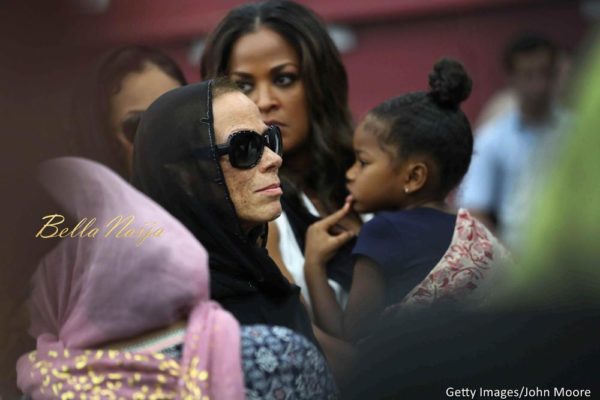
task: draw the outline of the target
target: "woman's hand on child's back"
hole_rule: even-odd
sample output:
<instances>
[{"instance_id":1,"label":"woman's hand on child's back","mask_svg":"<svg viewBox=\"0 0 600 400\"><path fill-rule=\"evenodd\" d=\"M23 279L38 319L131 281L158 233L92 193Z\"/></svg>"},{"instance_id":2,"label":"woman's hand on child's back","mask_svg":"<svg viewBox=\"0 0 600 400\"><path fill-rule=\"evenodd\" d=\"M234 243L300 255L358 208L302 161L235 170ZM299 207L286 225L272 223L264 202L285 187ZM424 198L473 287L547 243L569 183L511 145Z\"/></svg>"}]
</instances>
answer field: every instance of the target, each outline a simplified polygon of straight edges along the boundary
<instances>
[{"instance_id":1,"label":"woman's hand on child's back","mask_svg":"<svg viewBox=\"0 0 600 400\"><path fill-rule=\"evenodd\" d=\"M350 201L347 201L342 208L330 215L312 224L307 230L305 244L305 264L307 268L322 266L326 264L335 254L337 250L356 235L355 231L347 230L340 231L338 223L351 211Z\"/></svg>"}]
</instances>

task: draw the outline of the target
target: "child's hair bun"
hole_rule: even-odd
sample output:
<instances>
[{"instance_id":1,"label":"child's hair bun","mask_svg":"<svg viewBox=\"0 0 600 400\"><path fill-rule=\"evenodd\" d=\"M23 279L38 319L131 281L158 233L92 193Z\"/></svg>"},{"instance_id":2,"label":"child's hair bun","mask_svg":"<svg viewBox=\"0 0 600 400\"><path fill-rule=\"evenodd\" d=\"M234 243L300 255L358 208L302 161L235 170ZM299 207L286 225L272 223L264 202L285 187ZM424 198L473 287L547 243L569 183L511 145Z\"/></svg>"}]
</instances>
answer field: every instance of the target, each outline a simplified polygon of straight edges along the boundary
<instances>
[{"instance_id":1,"label":"child's hair bun","mask_svg":"<svg viewBox=\"0 0 600 400\"><path fill-rule=\"evenodd\" d=\"M443 107L457 109L460 103L467 99L471 92L472 86L472 81L461 63L455 60L444 58L436 63L429 75L430 95L437 104Z\"/></svg>"}]
</instances>

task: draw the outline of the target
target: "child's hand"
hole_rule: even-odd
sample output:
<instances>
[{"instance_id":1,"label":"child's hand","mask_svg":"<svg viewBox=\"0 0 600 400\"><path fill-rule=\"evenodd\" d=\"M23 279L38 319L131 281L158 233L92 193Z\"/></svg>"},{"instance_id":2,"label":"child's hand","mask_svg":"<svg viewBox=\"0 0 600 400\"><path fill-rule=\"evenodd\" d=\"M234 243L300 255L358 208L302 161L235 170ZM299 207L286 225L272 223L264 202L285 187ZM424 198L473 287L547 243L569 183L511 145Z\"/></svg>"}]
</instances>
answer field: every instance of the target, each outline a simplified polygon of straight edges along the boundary
<instances>
[{"instance_id":1,"label":"child's hand","mask_svg":"<svg viewBox=\"0 0 600 400\"><path fill-rule=\"evenodd\" d=\"M332 258L337 250L348 241L355 236L355 232L346 230L338 233L334 231L338 223L347 215L351 208L350 202L348 200L341 209L317 222L313 223L307 230L305 244L305 264L307 268L319 268L327 263L328 260Z\"/></svg>"}]
</instances>

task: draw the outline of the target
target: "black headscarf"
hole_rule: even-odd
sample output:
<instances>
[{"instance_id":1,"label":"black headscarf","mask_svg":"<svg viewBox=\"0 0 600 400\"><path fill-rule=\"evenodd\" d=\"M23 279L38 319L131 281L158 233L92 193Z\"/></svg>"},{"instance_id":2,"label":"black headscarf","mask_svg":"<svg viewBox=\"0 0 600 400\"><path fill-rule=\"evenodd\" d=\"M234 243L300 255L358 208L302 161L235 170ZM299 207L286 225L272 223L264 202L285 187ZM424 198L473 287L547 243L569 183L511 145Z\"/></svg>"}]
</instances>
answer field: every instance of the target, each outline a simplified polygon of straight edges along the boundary
<instances>
[{"instance_id":1,"label":"black headscarf","mask_svg":"<svg viewBox=\"0 0 600 400\"><path fill-rule=\"evenodd\" d=\"M212 80L172 90L160 97L144 114L137 133L134 146L133 184L161 205L184 224L207 249L210 257L211 285L211 297L219 302L243 324L259 323L286 326L315 341L308 316L300 301L299 289L288 282L264 248L267 229L266 223L246 234L243 230L228 191L216 151L216 144L212 108ZM201 154L202 158L192 155L193 150Z\"/></svg>"}]
</instances>

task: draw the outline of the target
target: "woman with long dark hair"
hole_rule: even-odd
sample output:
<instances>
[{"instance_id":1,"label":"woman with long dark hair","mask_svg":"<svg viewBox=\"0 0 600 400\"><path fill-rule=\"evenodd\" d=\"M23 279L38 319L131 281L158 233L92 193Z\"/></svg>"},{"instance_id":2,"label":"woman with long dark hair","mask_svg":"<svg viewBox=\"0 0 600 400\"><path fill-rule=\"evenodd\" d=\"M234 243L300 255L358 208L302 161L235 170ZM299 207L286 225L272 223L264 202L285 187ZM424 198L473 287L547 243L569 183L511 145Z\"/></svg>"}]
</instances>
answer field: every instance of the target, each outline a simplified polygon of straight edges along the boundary
<instances>
[{"instance_id":1,"label":"woman with long dark hair","mask_svg":"<svg viewBox=\"0 0 600 400\"><path fill-rule=\"evenodd\" d=\"M201 64L201 73L204 78L226 75L238 85L259 107L264 122L280 126L283 138L284 162L281 170L284 186L283 207L285 212L274 224L270 224L269 252L277 260L285 275L302 288L305 300L310 301L303 276L304 250L304 238L308 226L322 217L330 214L342 206L347 195L344 172L353 162L354 158L351 147L351 120L348 104L348 87L347 76L339 54L322 21L310 10L295 2L277 0L240 6L232 10L209 36ZM328 266L328 277L347 290L351 280L351 271L340 267L339 259L349 255L350 243ZM358 230L360 219L355 215L351 215L340 224L346 229Z\"/></svg>"}]
</instances>

